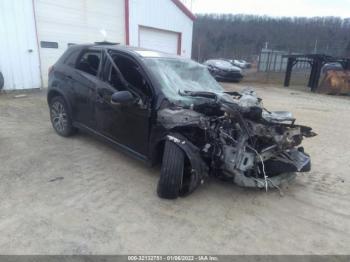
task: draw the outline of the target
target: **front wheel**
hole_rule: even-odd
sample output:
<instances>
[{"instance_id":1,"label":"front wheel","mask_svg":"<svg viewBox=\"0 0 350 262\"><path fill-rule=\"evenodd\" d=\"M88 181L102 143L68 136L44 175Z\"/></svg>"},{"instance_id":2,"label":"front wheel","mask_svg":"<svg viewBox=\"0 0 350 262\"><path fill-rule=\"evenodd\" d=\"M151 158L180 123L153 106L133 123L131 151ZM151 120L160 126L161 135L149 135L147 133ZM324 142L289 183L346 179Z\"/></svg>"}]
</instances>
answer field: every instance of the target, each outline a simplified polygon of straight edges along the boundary
<instances>
[{"instance_id":1,"label":"front wheel","mask_svg":"<svg viewBox=\"0 0 350 262\"><path fill-rule=\"evenodd\" d=\"M177 146L177 145L170 141L166 141L164 151L160 178L158 184L157 191L159 198L172 199L176 199L180 195L182 186L185 163L185 154L182 149Z\"/></svg>"},{"instance_id":2,"label":"front wheel","mask_svg":"<svg viewBox=\"0 0 350 262\"><path fill-rule=\"evenodd\" d=\"M61 96L55 96L50 102L50 117L52 125L56 132L60 135L66 137L70 136L74 134L76 130L72 125L71 117L68 110L67 106L64 100Z\"/></svg>"}]
</instances>

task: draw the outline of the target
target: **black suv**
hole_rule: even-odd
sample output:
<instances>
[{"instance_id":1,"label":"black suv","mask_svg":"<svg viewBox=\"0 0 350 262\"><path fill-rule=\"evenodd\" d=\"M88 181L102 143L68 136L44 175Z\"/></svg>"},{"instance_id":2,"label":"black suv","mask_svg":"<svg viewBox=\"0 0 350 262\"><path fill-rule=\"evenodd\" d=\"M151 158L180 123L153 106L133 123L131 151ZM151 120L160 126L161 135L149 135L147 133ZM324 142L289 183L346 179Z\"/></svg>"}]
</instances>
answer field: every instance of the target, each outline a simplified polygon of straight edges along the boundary
<instances>
[{"instance_id":1,"label":"black suv","mask_svg":"<svg viewBox=\"0 0 350 262\"><path fill-rule=\"evenodd\" d=\"M185 58L152 51L116 45L78 45L70 47L50 70L47 100L49 105L52 125L60 136L70 136L80 129L97 136L140 159L152 165L158 162L162 163L160 178L157 191L159 196L165 198L174 198L188 194L211 176L231 181L241 186L267 189L277 187L283 181L294 177L294 172L310 171L310 158L299 145L303 138L315 135L308 126L295 125L295 119L287 112L269 112L263 108L261 101L253 91L237 92L225 92L209 73L207 67Z\"/></svg>"}]
</instances>

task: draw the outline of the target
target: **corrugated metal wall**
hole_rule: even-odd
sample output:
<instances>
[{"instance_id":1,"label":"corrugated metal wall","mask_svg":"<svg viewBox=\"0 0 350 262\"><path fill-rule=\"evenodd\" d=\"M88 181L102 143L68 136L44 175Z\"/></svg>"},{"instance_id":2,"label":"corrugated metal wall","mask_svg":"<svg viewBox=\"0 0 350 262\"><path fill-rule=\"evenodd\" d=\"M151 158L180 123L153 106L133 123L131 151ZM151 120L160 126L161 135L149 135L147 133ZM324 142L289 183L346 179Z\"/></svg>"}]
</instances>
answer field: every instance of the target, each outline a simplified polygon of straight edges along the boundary
<instances>
[{"instance_id":1,"label":"corrugated metal wall","mask_svg":"<svg viewBox=\"0 0 350 262\"><path fill-rule=\"evenodd\" d=\"M130 45L135 46L139 46L139 29L141 26L150 27L177 32L182 33L181 46L181 55L187 57L191 57L192 45L192 41L193 21L188 17L170 0L129 0L130 18L129 16L130 26Z\"/></svg>"},{"instance_id":2,"label":"corrugated metal wall","mask_svg":"<svg viewBox=\"0 0 350 262\"><path fill-rule=\"evenodd\" d=\"M58 48L44 48L40 47L41 58L42 74L45 87L47 84L48 72L48 68L53 65L67 48L69 44L94 43L92 42L107 40L113 42L125 43L125 19L124 0L35 0L35 6L39 41L44 41L53 42L58 44ZM105 40L100 30L103 29L107 32L107 37Z\"/></svg>"},{"instance_id":3,"label":"corrugated metal wall","mask_svg":"<svg viewBox=\"0 0 350 262\"><path fill-rule=\"evenodd\" d=\"M34 17L32 1L28 0L0 0L0 69L4 75L5 83L4 90L40 88L41 87L39 57L36 37Z\"/></svg>"}]
</instances>

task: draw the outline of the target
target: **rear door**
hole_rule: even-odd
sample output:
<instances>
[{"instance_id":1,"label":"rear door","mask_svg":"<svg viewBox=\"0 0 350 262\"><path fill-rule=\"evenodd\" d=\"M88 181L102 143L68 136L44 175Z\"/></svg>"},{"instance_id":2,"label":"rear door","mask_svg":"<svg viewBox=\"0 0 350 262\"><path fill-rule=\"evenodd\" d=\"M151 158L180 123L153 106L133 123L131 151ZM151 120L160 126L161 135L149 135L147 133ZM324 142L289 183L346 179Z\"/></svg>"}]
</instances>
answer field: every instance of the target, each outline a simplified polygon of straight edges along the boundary
<instances>
[{"instance_id":1,"label":"rear door","mask_svg":"<svg viewBox=\"0 0 350 262\"><path fill-rule=\"evenodd\" d=\"M95 99L96 95L97 87L102 84L100 78L102 55L101 49L91 48L87 48L82 52L78 58L73 74L66 76L71 79L66 80L71 83L74 94L74 103L73 118L78 122L85 125L90 128L94 129L96 128L95 109Z\"/></svg>"}]
</instances>

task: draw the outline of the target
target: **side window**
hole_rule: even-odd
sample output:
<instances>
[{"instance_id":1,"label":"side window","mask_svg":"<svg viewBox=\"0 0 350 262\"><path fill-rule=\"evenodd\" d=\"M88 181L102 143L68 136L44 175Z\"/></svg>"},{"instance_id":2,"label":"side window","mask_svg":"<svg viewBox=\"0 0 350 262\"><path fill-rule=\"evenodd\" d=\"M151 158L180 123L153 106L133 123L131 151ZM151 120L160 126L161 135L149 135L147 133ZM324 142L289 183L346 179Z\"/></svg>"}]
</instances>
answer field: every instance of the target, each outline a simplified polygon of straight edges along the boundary
<instances>
[{"instance_id":1,"label":"side window","mask_svg":"<svg viewBox=\"0 0 350 262\"><path fill-rule=\"evenodd\" d=\"M101 54L99 51L91 50L87 50L81 55L76 64L76 68L82 71L92 75L95 76L97 76L98 71L100 64L101 58Z\"/></svg>"},{"instance_id":2,"label":"side window","mask_svg":"<svg viewBox=\"0 0 350 262\"><path fill-rule=\"evenodd\" d=\"M72 67L75 67L78 57L81 52L81 51L82 50L78 49L73 51L65 58L64 63L65 64Z\"/></svg>"},{"instance_id":3,"label":"side window","mask_svg":"<svg viewBox=\"0 0 350 262\"><path fill-rule=\"evenodd\" d=\"M106 68L107 69L106 74L107 80L116 90L121 91L125 89L123 84L119 76L118 75L116 70L112 64L107 60L105 69Z\"/></svg>"},{"instance_id":4,"label":"side window","mask_svg":"<svg viewBox=\"0 0 350 262\"><path fill-rule=\"evenodd\" d=\"M150 90L148 85L144 77L140 71L138 66L135 62L128 58L120 55L112 55L114 61L123 77L131 86L135 91L139 93L143 96L149 96L150 94L149 90ZM110 83L117 89L120 90L123 86L120 80L114 67L111 67L109 78Z\"/></svg>"}]
</instances>

